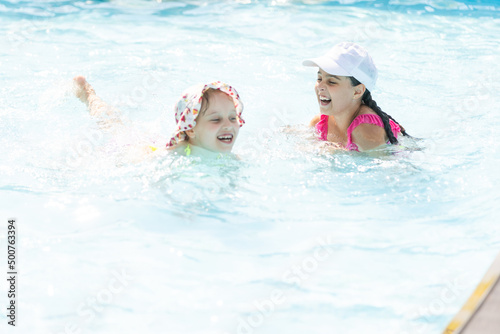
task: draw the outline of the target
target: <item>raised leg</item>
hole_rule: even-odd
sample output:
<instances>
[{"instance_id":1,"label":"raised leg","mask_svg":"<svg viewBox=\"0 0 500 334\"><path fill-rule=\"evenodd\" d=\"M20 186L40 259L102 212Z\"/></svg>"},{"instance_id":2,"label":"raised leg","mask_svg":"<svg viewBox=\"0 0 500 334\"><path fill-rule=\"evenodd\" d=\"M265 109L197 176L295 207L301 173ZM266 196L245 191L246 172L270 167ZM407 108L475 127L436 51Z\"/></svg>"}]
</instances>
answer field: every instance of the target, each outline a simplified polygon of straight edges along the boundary
<instances>
[{"instance_id":1,"label":"raised leg","mask_svg":"<svg viewBox=\"0 0 500 334\"><path fill-rule=\"evenodd\" d=\"M95 91L91 85L86 81L85 77L81 76L77 76L73 78L74 86L74 90L75 96L79 98L88 108L89 112L91 116L102 117L112 117L116 123L118 117L119 111L113 107L106 103L100 98L96 95Z\"/></svg>"}]
</instances>

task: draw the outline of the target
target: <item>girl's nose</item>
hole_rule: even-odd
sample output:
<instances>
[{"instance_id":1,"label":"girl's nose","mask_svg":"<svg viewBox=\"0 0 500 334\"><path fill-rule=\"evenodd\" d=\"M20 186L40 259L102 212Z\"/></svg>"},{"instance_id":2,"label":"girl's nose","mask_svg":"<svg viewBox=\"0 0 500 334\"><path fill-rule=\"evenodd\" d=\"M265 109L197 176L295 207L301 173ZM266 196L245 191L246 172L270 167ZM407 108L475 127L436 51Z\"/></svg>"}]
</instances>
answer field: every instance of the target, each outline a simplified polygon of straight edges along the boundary
<instances>
[{"instance_id":1,"label":"girl's nose","mask_svg":"<svg viewBox=\"0 0 500 334\"><path fill-rule=\"evenodd\" d=\"M224 119L223 126L224 129L232 127L231 126L231 121L228 119Z\"/></svg>"}]
</instances>

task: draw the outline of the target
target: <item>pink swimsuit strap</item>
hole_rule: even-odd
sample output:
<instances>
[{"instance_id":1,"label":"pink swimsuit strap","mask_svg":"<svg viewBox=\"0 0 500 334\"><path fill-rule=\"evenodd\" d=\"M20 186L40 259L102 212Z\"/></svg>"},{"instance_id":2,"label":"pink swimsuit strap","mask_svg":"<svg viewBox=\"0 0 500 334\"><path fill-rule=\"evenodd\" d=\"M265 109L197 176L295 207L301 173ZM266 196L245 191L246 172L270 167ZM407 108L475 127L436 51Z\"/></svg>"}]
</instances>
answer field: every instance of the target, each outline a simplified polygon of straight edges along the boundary
<instances>
[{"instance_id":1,"label":"pink swimsuit strap","mask_svg":"<svg viewBox=\"0 0 500 334\"><path fill-rule=\"evenodd\" d=\"M362 124L371 124L379 126L384 127L381 117L377 115L373 114L362 114L357 116L350 125L347 130L348 139L346 147L347 149L352 150L359 151L358 146L352 142L352 133L356 127ZM400 130L400 126L392 120L389 121L393 133L396 139Z\"/></svg>"},{"instance_id":2,"label":"pink swimsuit strap","mask_svg":"<svg viewBox=\"0 0 500 334\"><path fill-rule=\"evenodd\" d=\"M346 149L352 150L359 151L358 146L352 142L352 133L355 128L361 124L366 124L364 123L373 124L384 128L382 120L379 115L369 114L363 114L356 117L350 125L347 130L348 141L347 141ZM326 141L328 132L328 115L321 115L320 120L315 127L320 139ZM397 138L398 134L401 130L399 125L392 120L390 120L391 129L395 137Z\"/></svg>"},{"instance_id":3,"label":"pink swimsuit strap","mask_svg":"<svg viewBox=\"0 0 500 334\"><path fill-rule=\"evenodd\" d=\"M316 130L319 135L319 138L322 140L327 141L328 127L328 115L322 115L324 114L320 115L320 120L316 125Z\"/></svg>"}]
</instances>

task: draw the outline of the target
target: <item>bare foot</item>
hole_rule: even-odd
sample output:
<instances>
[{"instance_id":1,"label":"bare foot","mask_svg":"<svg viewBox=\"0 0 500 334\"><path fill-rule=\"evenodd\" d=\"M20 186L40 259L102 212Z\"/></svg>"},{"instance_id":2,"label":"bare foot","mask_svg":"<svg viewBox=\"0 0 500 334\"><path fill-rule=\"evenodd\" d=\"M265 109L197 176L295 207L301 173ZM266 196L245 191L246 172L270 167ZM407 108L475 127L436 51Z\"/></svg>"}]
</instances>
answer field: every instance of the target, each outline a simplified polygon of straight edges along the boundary
<instances>
[{"instance_id":1,"label":"bare foot","mask_svg":"<svg viewBox=\"0 0 500 334\"><path fill-rule=\"evenodd\" d=\"M106 116L115 118L118 117L119 112L109 105L103 101L97 96L95 91L91 85L86 81L85 77L81 76L76 76L73 78L74 88L74 92L75 96L79 98L87 107L91 116L95 116L100 117Z\"/></svg>"},{"instance_id":2,"label":"bare foot","mask_svg":"<svg viewBox=\"0 0 500 334\"><path fill-rule=\"evenodd\" d=\"M90 84L86 81L85 77L81 76L76 76L73 78L74 86L74 92L76 97L77 97L84 103L89 107L89 103L95 99L96 95L95 91Z\"/></svg>"}]
</instances>

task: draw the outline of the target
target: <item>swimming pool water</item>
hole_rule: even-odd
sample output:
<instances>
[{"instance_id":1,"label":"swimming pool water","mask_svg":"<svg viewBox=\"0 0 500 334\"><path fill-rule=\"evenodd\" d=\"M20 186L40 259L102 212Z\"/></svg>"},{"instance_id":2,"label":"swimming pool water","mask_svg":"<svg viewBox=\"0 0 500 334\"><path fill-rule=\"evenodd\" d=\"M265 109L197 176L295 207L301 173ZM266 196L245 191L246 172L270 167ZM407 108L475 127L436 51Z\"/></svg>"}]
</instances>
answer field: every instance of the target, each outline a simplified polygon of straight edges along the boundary
<instances>
[{"instance_id":1,"label":"swimming pool water","mask_svg":"<svg viewBox=\"0 0 500 334\"><path fill-rule=\"evenodd\" d=\"M5 246L6 218L15 217L19 223L19 333L139 333L440 333L469 296L499 250L499 114L497 109L500 8L495 1L212 1L4 1L0 3L0 183L1 244ZM353 40L367 47L379 69L379 81L372 97L420 141L373 155L341 152L326 154L305 126L318 111L314 95L315 70L301 66L302 60L322 53L342 40ZM243 99L245 123L234 148L241 161L215 161L162 155L138 162L122 148L138 142L165 143L174 123L171 107L183 90L192 84L217 79L234 85ZM122 111L125 124L114 132L99 125L71 93L71 77L84 74L102 98ZM5 304L8 285L2 279L0 300ZM4 306L0 326L8 328ZM0 262L5 263L7 254L1 251Z\"/></svg>"}]
</instances>

